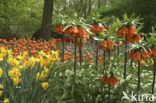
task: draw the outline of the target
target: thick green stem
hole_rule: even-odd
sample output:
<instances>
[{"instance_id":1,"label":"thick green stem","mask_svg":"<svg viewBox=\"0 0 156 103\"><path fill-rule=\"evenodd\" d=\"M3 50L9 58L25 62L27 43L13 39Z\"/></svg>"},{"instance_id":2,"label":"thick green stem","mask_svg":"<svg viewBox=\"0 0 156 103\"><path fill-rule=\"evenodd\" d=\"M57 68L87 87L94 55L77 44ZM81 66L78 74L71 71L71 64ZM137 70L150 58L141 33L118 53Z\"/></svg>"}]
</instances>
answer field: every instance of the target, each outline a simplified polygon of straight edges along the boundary
<instances>
[{"instance_id":1,"label":"thick green stem","mask_svg":"<svg viewBox=\"0 0 156 103\"><path fill-rule=\"evenodd\" d=\"M111 87L112 86L108 85L108 103L111 103L110 99L111 101L110 97L110 93Z\"/></svg>"},{"instance_id":2,"label":"thick green stem","mask_svg":"<svg viewBox=\"0 0 156 103\"><path fill-rule=\"evenodd\" d=\"M74 48L75 46L74 51L74 73L76 73L76 69L77 59L77 45L76 36L74 42Z\"/></svg>"},{"instance_id":3,"label":"thick green stem","mask_svg":"<svg viewBox=\"0 0 156 103\"><path fill-rule=\"evenodd\" d=\"M117 51L118 57L120 54L120 48L121 47L117 46Z\"/></svg>"},{"instance_id":4,"label":"thick green stem","mask_svg":"<svg viewBox=\"0 0 156 103\"><path fill-rule=\"evenodd\" d=\"M131 68L133 65L133 60L131 60Z\"/></svg>"},{"instance_id":5,"label":"thick green stem","mask_svg":"<svg viewBox=\"0 0 156 103\"><path fill-rule=\"evenodd\" d=\"M96 69L98 69L98 62L99 54L98 56L99 52L98 45L99 45L99 41L96 41Z\"/></svg>"},{"instance_id":6,"label":"thick green stem","mask_svg":"<svg viewBox=\"0 0 156 103\"><path fill-rule=\"evenodd\" d=\"M111 60L111 53L112 52L108 51L108 59Z\"/></svg>"},{"instance_id":7,"label":"thick green stem","mask_svg":"<svg viewBox=\"0 0 156 103\"><path fill-rule=\"evenodd\" d=\"M127 42L125 40L125 53L124 66L124 78L126 81L126 77L127 67Z\"/></svg>"},{"instance_id":8,"label":"thick green stem","mask_svg":"<svg viewBox=\"0 0 156 103\"><path fill-rule=\"evenodd\" d=\"M63 33L62 45L62 62L64 62L64 46L65 48L64 44L65 46L64 39L64 35Z\"/></svg>"},{"instance_id":9,"label":"thick green stem","mask_svg":"<svg viewBox=\"0 0 156 103\"><path fill-rule=\"evenodd\" d=\"M154 69L153 67L154 71L153 78L152 90L152 94L154 94L155 84L156 72L156 59L154 59Z\"/></svg>"},{"instance_id":10,"label":"thick green stem","mask_svg":"<svg viewBox=\"0 0 156 103\"><path fill-rule=\"evenodd\" d=\"M137 92L137 101L139 101L140 89L140 61L138 61L138 79Z\"/></svg>"},{"instance_id":11,"label":"thick green stem","mask_svg":"<svg viewBox=\"0 0 156 103\"><path fill-rule=\"evenodd\" d=\"M117 48L115 44L114 46L114 57L116 54L116 48Z\"/></svg>"},{"instance_id":12,"label":"thick green stem","mask_svg":"<svg viewBox=\"0 0 156 103\"><path fill-rule=\"evenodd\" d=\"M103 57L104 57L103 60L103 65L105 71L105 64L106 66L105 62L106 56L106 51L104 49L103 54L104 52Z\"/></svg>"},{"instance_id":13,"label":"thick green stem","mask_svg":"<svg viewBox=\"0 0 156 103\"><path fill-rule=\"evenodd\" d=\"M80 62L79 60L81 66L83 61L83 60L82 47L82 38L80 38L80 45L79 50Z\"/></svg>"}]
</instances>

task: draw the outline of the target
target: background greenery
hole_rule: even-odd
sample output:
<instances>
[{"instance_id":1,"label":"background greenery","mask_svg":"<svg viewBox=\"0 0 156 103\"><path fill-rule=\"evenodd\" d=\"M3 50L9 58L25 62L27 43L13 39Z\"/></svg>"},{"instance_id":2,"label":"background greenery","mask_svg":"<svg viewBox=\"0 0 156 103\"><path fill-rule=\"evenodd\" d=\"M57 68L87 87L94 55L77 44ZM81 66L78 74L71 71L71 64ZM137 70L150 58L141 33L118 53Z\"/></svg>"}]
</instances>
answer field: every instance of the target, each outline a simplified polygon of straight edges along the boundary
<instances>
[{"instance_id":1,"label":"background greenery","mask_svg":"<svg viewBox=\"0 0 156 103\"><path fill-rule=\"evenodd\" d=\"M154 0L112 0L111 5L107 8L104 10L105 9L100 10L103 12L103 16L116 15L114 16L120 17L125 13L129 14L130 15L134 13L135 13L136 16L140 16L141 19L142 17L142 22L144 23L144 27L142 31L148 33L146 32L151 32L152 30L152 26L156 25L156 8L155 4L156 6L156 1Z\"/></svg>"},{"instance_id":2,"label":"background greenery","mask_svg":"<svg viewBox=\"0 0 156 103\"><path fill-rule=\"evenodd\" d=\"M92 13L90 12L95 12L99 11L103 15L100 17L110 17L114 16L117 17L121 17L125 12L129 15L133 14L134 12L136 16L140 16L141 19L142 17L142 22L144 23L142 32L151 32L151 27L156 25L156 1L154 0L54 0L54 7L52 24L55 26L62 15L66 15L70 17L71 17L74 12L75 12L79 13L82 17L86 18ZM13 37L31 37L41 26L42 19L43 7L44 0L0 0L0 37L3 38L9 39Z\"/></svg>"}]
</instances>

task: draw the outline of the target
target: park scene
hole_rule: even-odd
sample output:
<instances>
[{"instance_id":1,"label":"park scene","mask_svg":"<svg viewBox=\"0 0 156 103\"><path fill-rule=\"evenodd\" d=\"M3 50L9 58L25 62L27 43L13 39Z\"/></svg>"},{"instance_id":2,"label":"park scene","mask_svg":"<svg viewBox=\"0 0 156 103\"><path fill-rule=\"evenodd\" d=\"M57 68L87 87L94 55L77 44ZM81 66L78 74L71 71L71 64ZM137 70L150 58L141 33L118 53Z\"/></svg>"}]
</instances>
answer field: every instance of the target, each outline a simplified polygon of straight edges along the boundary
<instances>
[{"instance_id":1,"label":"park scene","mask_svg":"<svg viewBox=\"0 0 156 103\"><path fill-rule=\"evenodd\" d=\"M156 24L156 0L0 0L0 103L156 103Z\"/></svg>"}]
</instances>

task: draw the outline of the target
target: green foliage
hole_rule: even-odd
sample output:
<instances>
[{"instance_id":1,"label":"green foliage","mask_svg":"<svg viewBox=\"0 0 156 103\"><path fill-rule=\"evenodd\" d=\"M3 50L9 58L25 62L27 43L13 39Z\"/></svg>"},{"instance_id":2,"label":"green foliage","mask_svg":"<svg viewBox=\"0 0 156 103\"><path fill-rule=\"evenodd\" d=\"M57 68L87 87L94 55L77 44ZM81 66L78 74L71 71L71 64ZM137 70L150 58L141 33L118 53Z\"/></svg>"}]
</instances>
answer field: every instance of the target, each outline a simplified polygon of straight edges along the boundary
<instances>
[{"instance_id":1,"label":"green foliage","mask_svg":"<svg viewBox=\"0 0 156 103\"><path fill-rule=\"evenodd\" d=\"M37 74L42 72L44 70L43 67L40 67L40 63L37 63L33 66L35 67L29 66L27 69L26 67L21 70L20 70L22 75L20 77L20 83L17 85L16 86L13 82L13 79L8 75L10 70L13 70L11 65L8 64L8 58L7 60L5 56L5 60L0 62L0 66L3 70L4 71L4 75L0 79L0 84L3 85L3 91L4 95L0 98L0 101L2 101L4 97L8 97L9 98L11 103L43 103L41 102L45 103L45 102L44 98L51 93L51 92L53 88L52 87L48 88L49 89L45 91L42 87L41 83L45 82L46 80L50 85L52 81L49 79L52 78L52 75L48 75L47 78L42 81L36 79Z\"/></svg>"},{"instance_id":2,"label":"green foliage","mask_svg":"<svg viewBox=\"0 0 156 103\"><path fill-rule=\"evenodd\" d=\"M37 29L41 26L43 7L44 0L0 0L0 37L3 38L10 39L14 37L18 38L21 37L31 37L34 32L39 30ZM86 17L91 14L90 13L96 9L98 9L98 5L99 1L101 5L106 5L106 0L99 0L98 1L92 0L54 0L54 6L52 22L53 25L56 25L60 23L60 20L64 14L71 18L76 11L81 17Z\"/></svg>"},{"instance_id":3,"label":"green foliage","mask_svg":"<svg viewBox=\"0 0 156 103\"><path fill-rule=\"evenodd\" d=\"M100 25L106 23L106 21L109 21L109 18L101 18L101 16L99 12L95 12L93 11L90 16L89 15L87 19L88 23L93 24L99 24Z\"/></svg>"},{"instance_id":4,"label":"green foliage","mask_svg":"<svg viewBox=\"0 0 156 103\"><path fill-rule=\"evenodd\" d=\"M150 33L150 37L146 39L148 40L147 41L146 46L149 48L153 48L154 47L155 49L156 45L156 31L154 29L154 27L152 33Z\"/></svg>"},{"instance_id":5,"label":"green foliage","mask_svg":"<svg viewBox=\"0 0 156 103\"><path fill-rule=\"evenodd\" d=\"M156 13L156 1L154 0L114 0L111 2L111 6L110 6L107 8L103 8L103 16L109 16L114 15L118 17L122 17L122 16L125 12L129 15L133 14L134 12L136 16L140 16L140 18L143 18L144 26L143 30L141 31L146 32L151 32L152 30L152 26L156 25L155 23L156 21L156 17L155 19Z\"/></svg>"},{"instance_id":6,"label":"green foliage","mask_svg":"<svg viewBox=\"0 0 156 103\"><path fill-rule=\"evenodd\" d=\"M64 36L62 34L54 32L53 28L55 27L52 27L51 32L51 38L62 38ZM40 29L36 29L36 31L32 34L31 39L33 38L38 39L39 37L39 35L41 31Z\"/></svg>"},{"instance_id":7,"label":"green foliage","mask_svg":"<svg viewBox=\"0 0 156 103\"><path fill-rule=\"evenodd\" d=\"M107 93L105 90L106 90L106 85L104 85L101 81L102 71L100 74L100 70L98 71L94 69L90 69L94 67L94 66L89 64L85 64L83 65L79 68L78 69L76 75L73 71L72 64L69 62L67 62L66 65L70 65L71 66L60 65L55 68L54 74L58 74L56 75L54 75L53 80L54 78L56 82L57 80L56 90L57 90L61 91L57 93L57 91L55 92L55 96L51 98L52 102L53 103L54 101L58 103L100 103L104 103Z\"/></svg>"},{"instance_id":8,"label":"green foliage","mask_svg":"<svg viewBox=\"0 0 156 103\"><path fill-rule=\"evenodd\" d=\"M41 21L42 5L43 2L36 0L20 1L22 0L10 0L12 1L6 0L1 0L0 3L0 20L1 24L0 25L0 37L3 38L9 39L13 37L30 37L34 30L39 26L40 26Z\"/></svg>"},{"instance_id":9,"label":"green foliage","mask_svg":"<svg viewBox=\"0 0 156 103\"><path fill-rule=\"evenodd\" d=\"M63 15L68 15L66 16L72 18L74 13L78 13L80 17L88 18L88 16L92 15L92 11L95 14L99 12L102 13L102 17L106 17L114 15L115 16L121 18L124 13L126 12L130 17L134 12L136 16L140 16L140 18L144 18L142 20L144 23L140 29L140 30L143 28L142 32L150 32L152 31L151 27L156 25L155 23L156 21L156 17L155 19L156 13L156 1L154 0L55 0L54 3L53 17L52 24L55 25L59 24L61 19ZM9 39L13 37L31 37L34 32L41 26L43 8L43 4L44 0L1 0L0 3L0 37ZM94 22L98 22L99 22L98 19L95 19ZM101 19L101 16L98 17ZM93 23L93 22L89 22L89 23Z\"/></svg>"},{"instance_id":10,"label":"green foliage","mask_svg":"<svg viewBox=\"0 0 156 103\"><path fill-rule=\"evenodd\" d=\"M60 63L59 64L55 64L53 71L53 83L52 83L55 88L52 93L52 94L56 94L54 95L49 97L51 102L52 103L107 103L108 95L108 85L105 84L101 82L101 78L104 74L110 76L110 72L113 72L113 74L119 77L119 82L117 86L113 87L111 87L111 102L114 103L127 103L131 102L127 100L120 101L123 96L123 91L126 92L129 97L131 97L132 90L136 95L137 91L137 71L136 66L137 68L137 63L135 62L132 63L132 66L130 66L130 60L128 60L127 77L126 81L123 78L123 69L122 69L124 65L125 64L120 61L123 59L123 54L120 58L117 54L110 60L106 60L106 70L103 70L103 65L104 64L100 63L98 69L94 68L95 64L93 63L87 63L85 60L84 63L80 66L79 64L75 75L73 68L73 64L69 61L65 62L64 64ZM141 92L142 94L146 93L150 93L151 89L152 77L152 70L150 65L146 65L141 67ZM149 61L148 59L146 62Z\"/></svg>"}]
</instances>

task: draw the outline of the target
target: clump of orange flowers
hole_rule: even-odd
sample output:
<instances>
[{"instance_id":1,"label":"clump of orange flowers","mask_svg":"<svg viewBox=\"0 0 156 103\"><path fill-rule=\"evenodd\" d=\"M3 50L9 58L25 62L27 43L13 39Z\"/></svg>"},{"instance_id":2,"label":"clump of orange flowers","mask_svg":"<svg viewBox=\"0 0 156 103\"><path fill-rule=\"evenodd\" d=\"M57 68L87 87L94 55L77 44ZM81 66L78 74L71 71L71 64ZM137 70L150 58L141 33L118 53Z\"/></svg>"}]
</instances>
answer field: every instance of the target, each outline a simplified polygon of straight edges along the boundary
<instances>
[{"instance_id":1,"label":"clump of orange flowers","mask_svg":"<svg viewBox=\"0 0 156 103\"><path fill-rule=\"evenodd\" d=\"M79 27L78 29L79 31L77 35L78 37L85 38L89 38L89 34L90 35L83 27Z\"/></svg>"},{"instance_id":2,"label":"clump of orange flowers","mask_svg":"<svg viewBox=\"0 0 156 103\"><path fill-rule=\"evenodd\" d=\"M81 41L81 46L84 47L85 43L84 41ZM77 39L77 46L80 47L80 43Z\"/></svg>"},{"instance_id":3,"label":"clump of orange flowers","mask_svg":"<svg viewBox=\"0 0 156 103\"><path fill-rule=\"evenodd\" d=\"M150 52L151 51L145 50L141 52L139 51L131 51L129 55L130 59L137 61L141 61L142 59L146 59L151 57Z\"/></svg>"},{"instance_id":4,"label":"clump of orange flowers","mask_svg":"<svg viewBox=\"0 0 156 103\"><path fill-rule=\"evenodd\" d=\"M127 37L127 41L128 43L132 43L136 42L137 43L141 41L142 39L140 35L135 35L131 37Z\"/></svg>"},{"instance_id":5,"label":"clump of orange flowers","mask_svg":"<svg viewBox=\"0 0 156 103\"><path fill-rule=\"evenodd\" d=\"M103 58L104 57L99 57L98 63L101 63Z\"/></svg>"},{"instance_id":6,"label":"clump of orange flowers","mask_svg":"<svg viewBox=\"0 0 156 103\"><path fill-rule=\"evenodd\" d=\"M90 34L82 27L79 27L74 25L69 27L64 31L67 35L68 33L72 38L76 37L77 39L77 46L80 46L80 40L79 42L78 38L87 39L88 39ZM83 40L81 46L84 46L84 42Z\"/></svg>"},{"instance_id":7,"label":"clump of orange flowers","mask_svg":"<svg viewBox=\"0 0 156 103\"><path fill-rule=\"evenodd\" d=\"M142 60L141 59L140 65L146 65L146 62Z\"/></svg>"},{"instance_id":8,"label":"clump of orange flowers","mask_svg":"<svg viewBox=\"0 0 156 103\"><path fill-rule=\"evenodd\" d=\"M121 41L119 41L115 44L118 46L122 45L124 43Z\"/></svg>"},{"instance_id":9,"label":"clump of orange flowers","mask_svg":"<svg viewBox=\"0 0 156 103\"><path fill-rule=\"evenodd\" d=\"M65 33L70 35L72 37L76 36L76 35L78 32L78 27L76 26L72 26L68 27L66 30L65 28Z\"/></svg>"},{"instance_id":10,"label":"clump of orange flowers","mask_svg":"<svg viewBox=\"0 0 156 103\"><path fill-rule=\"evenodd\" d=\"M126 38L128 43L132 43L136 42L137 43L141 41L142 39L140 35L137 35L137 31L136 27L131 26L133 27L128 27L124 26L120 28L119 28L117 32L117 35L122 37Z\"/></svg>"},{"instance_id":11,"label":"clump of orange flowers","mask_svg":"<svg viewBox=\"0 0 156 103\"><path fill-rule=\"evenodd\" d=\"M89 34L83 27L79 27L74 25L69 27L65 30L65 33L70 35L71 37L84 38L89 38Z\"/></svg>"},{"instance_id":12,"label":"clump of orange flowers","mask_svg":"<svg viewBox=\"0 0 156 103\"><path fill-rule=\"evenodd\" d=\"M119 81L118 77L117 76L111 77L109 78L108 76L104 75L101 79L102 82L108 85L115 86Z\"/></svg>"},{"instance_id":13,"label":"clump of orange flowers","mask_svg":"<svg viewBox=\"0 0 156 103\"><path fill-rule=\"evenodd\" d=\"M71 52L65 51L64 56L64 61L67 61L71 59Z\"/></svg>"},{"instance_id":14,"label":"clump of orange flowers","mask_svg":"<svg viewBox=\"0 0 156 103\"><path fill-rule=\"evenodd\" d=\"M88 58L88 62L93 62L92 57L93 59L93 55L89 55Z\"/></svg>"},{"instance_id":15,"label":"clump of orange flowers","mask_svg":"<svg viewBox=\"0 0 156 103\"><path fill-rule=\"evenodd\" d=\"M106 40L108 41L104 41L100 44L99 48L101 49L105 49L107 51L112 51L114 47L114 43L110 40Z\"/></svg>"},{"instance_id":16,"label":"clump of orange flowers","mask_svg":"<svg viewBox=\"0 0 156 103\"><path fill-rule=\"evenodd\" d=\"M37 52L42 50L43 51L48 54L49 52L50 54L51 49L57 50L56 49L56 44L58 40L56 40L50 41L52 40L45 41L44 39L44 41L41 39L37 40L36 41L34 37L32 41L30 38L25 38L23 39L21 38L17 40L16 38L11 39L13 40L7 41L4 39L0 39L0 41L5 49L7 50L11 48L12 48L13 52L12 55L15 56L16 56L26 51L27 51L32 55L36 57L37 57Z\"/></svg>"},{"instance_id":17,"label":"clump of orange flowers","mask_svg":"<svg viewBox=\"0 0 156 103\"><path fill-rule=\"evenodd\" d=\"M54 29L54 32L61 33L65 32L64 31L64 29L63 25L58 25L60 26L56 26Z\"/></svg>"},{"instance_id":18,"label":"clump of orange flowers","mask_svg":"<svg viewBox=\"0 0 156 103\"><path fill-rule=\"evenodd\" d=\"M91 32L95 33L99 34L97 33L103 32L108 30L102 25L103 26L99 26L98 24L96 25L91 25L87 27L89 27Z\"/></svg>"},{"instance_id":19,"label":"clump of orange flowers","mask_svg":"<svg viewBox=\"0 0 156 103\"><path fill-rule=\"evenodd\" d=\"M156 58L156 48L152 48L151 51L151 56L152 58Z\"/></svg>"},{"instance_id":20,"label":"clump of orange flowers","mask_svg":"<svg viewBox=\"0 0 156 103\"><path fill-rule=\"evenodd\" d=\"M137 31L135 27L128 27L124 26L120 28L119 28L117 32L117 35L124 37L131 37L137 34Z\"/></svg>"}]
</instances>

